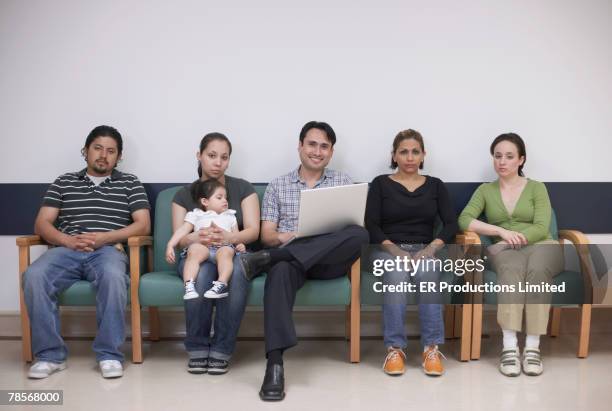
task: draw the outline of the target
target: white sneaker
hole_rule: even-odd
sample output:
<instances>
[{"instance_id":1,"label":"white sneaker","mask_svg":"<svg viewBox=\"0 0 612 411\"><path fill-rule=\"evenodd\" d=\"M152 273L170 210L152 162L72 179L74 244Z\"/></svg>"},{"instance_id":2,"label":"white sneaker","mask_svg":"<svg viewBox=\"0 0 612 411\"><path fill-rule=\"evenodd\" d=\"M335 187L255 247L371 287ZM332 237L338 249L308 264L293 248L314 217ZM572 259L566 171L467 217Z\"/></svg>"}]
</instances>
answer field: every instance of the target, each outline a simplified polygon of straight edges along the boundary
<instances>
[{"instance_id":1,"label":"white sneaker","mask_svg":"<svg viewBox=\"0 0 612 411\"><path fill-rule=\"evenodd\" d=\"M115 378L123 376L123 368L121 362L117 360L103 360L99 362L99 366L103 377L106 378Z\"/></svg>"},{"instance_id":2,"label":"white sneaker","mask_svg":"<svg viewBox=\"0 0 612 411\"><path fill-rule=\"evenodd\" d=\"M46 378L55 372L63 370L66 368L66 362L57 363L39 360L34 363L30 368L28 374L28 378L37 379L42 379Z\"/></svg>"},{"instance_id":3,"label":"white sneaker","mask_svg":"<svg viewBox=\"0 0 612 411\"><path fill-rule=\"evenodd\" d=\"M543 365L541 357L540 350L536 348L525 348L523 352L523 356L522 367L523 371L526 375L533 376L540 376L543 372Z\"/></svg>"},{"instance_id":4,"label":"white sneaker","mask_svg":"<svg viewBox=\"0 0 612 411\"><path fill-rule=\"evenodd\" d=\"M506 376L513 377L519 376L521 372L520 357L519 350L517 346L516 348L508 349L502 351L500 359L500 363L499 368L500 372Z\"/></svg>"},{"instance_id":5,"label":"white sneaker","mask_svg":"<svg viewBox=\"0 0 612 411\"><path fill-rule=\"evenodd\" d=\"M183 297L184 300L194 299L199 297L199 294L196 292L195 287L195 282L193 281L187 281L185 284L185 293Z\"/></svg>"}]
</instances>

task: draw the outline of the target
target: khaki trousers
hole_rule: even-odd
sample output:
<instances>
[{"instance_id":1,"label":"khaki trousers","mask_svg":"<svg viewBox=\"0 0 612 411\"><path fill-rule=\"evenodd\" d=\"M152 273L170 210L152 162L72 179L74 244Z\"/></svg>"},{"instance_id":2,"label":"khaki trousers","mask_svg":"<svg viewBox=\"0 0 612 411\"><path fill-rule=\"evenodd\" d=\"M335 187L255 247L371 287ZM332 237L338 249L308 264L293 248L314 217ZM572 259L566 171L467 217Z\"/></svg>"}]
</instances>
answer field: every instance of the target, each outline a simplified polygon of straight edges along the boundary
<instances>
[{"instance_id":1,"label":"khaki trousers","mask_svg":"<svg viewBox=\"0 0 612 411\"><path fill-rule=\"evenodd\" d=\"M518 291L519 283L541 284L541 282L550 283L554 277L563 270L564 264L562 248L556 240L548 240L516 250L508 249L500 252L490 258L492 266L497 275L498 285L513 285ZM517 292L498 294L498 303L497 320L502 329L518 331L522 331L523 311L525 311L526 333L530 335L541 335L546 334L550 308L550 293L532 294L521 293Z\"/></svg>"}]
</instances>

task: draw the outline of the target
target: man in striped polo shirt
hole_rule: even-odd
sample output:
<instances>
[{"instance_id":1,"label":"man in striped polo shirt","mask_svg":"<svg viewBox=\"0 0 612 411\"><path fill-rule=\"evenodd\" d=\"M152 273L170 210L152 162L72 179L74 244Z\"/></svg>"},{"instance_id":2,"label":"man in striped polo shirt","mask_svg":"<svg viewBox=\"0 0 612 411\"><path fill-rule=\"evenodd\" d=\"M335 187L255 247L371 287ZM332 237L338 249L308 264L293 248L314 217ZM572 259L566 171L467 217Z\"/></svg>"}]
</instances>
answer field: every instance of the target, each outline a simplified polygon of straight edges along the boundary
<instances>
[{"instance_id":1,"label":"man in striped polo shirt","mask_svg":"<svg viewBox=\"0 0 612 411\"><path fill-rule=\"evenodd\" d=\"M127 302L128 270L128 259L121 245L131 236L148 235L150 231L149 203L142 183L134 176L114 169L121 158L123 145L120 133L114 127L98 126L91 131L82 150L87 166L81 171L63 174L52 183L46 193L35 223L35 232L53 246L31 265L24 274L24 293L32 330L32 347L36 362L30 368L28 377L41 379L66 368L67 348L61 336L57 300L58 294L79 280L89 280L96 291L96 307L98 331L92 347L104 378L120 377L123 373L121 345L125 339L125 310Z\"/></svg>"}]
</instances>

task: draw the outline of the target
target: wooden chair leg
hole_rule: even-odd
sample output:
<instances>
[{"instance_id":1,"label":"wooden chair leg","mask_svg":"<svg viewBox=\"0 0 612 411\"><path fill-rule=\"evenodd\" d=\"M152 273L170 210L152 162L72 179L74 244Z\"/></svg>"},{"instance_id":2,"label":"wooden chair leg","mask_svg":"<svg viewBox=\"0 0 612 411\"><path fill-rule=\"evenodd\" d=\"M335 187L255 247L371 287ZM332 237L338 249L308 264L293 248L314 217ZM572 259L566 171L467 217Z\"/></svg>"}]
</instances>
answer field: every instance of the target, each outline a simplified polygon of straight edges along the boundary
<instances>
[{"instance_id":1,"label":"wooden chair leg","mask_svg":"<svg viewBox=\"0 0 612 411\"><path fill-rule=\"evenodd\" d=\"M463 317L463 305L456 305L454 306L453 327L453 334L455 338L457 338L461 337L462 333L462 325L461 320Z\"/></svg>"},{"instance_id":2,"label":"wooden chair leg","mask_svg":"<svg viewBox=\"0 0 612 411\"><path fill-rule=\"evenodd\" d=\"M350 363L356 363L360 362L360 278L361 274L359 258L351 267L351 291L350 314Z\"/></svg>"},{"instance_id":3,"label":"wooden chair leg","mask_svg":"<svg viewBox=\"0 0 612 411\"><path fill-rule=\"evenodd\" d=\"M348 305L345 308L345 340L350 341L351 325L351 307L352 306Z\"/></svg>"},{"instance_id":4,"label":"wooden chair leg","mask_svg":"<svg viewBox=\"0 0 612 411\"><path fill-rule=\"evenodd\" d=\"M550 320L550 329L549 333L550 337L558 337L560 334L561 311L561 307L552 307L551 311L552 313Z\"/></svg>"},{"instance_id":5,"label":"wooden chair leg","mask_svg":"<svg viewBox=\"0 0 612 411\"><path fill-rule=\"evenodd\" d=\"M591 312L592 308L592 304L583 304L581 308L580 333L579 340L579 344L577 356L580 358L586 358L588 355L590 334Z\"/></svg>"},{"instance_id":6,"label":"wooden chair leg","mask_svg":"<svg viewBox=\"0 0 612 411\"><path fill-rule=\"evenodd\" d=\"M132 297L131 310L131 319L132 341L132 363L143 363L142 348L142 342L141 319L141 310L139 302Z\"/></svg>"},{"instance_id":7,"label":"wooden chair leg","mask_svg":"<svg viewBox=\"0 0 612 411\"><path fill-rule=\"evenodd\" d=\"M159 312L158 307L151 306L148 308L149 316L149 333L151 341L160 341L159 318Z\"/></svg>"},{"instance_id":8,"label":"wooden chair leg","mask_svg":"<svg viewBox=\"0 0 612 411\"><path fill-rule=\"evenodd\" d=\"M473 308L472 304L463 304L461 311L461 328L460 357L460 361L469 361L470 357L472 322L472 312Z\"/></svg>"},{"instance_id":9,"label":"wooden chair leg","mask_svg":"<svg viewBox=\"0 0 612 411\"><path fill-rule=\"evenodd\" d=\"M130 247L130 297L131 319L132 345L132 363L143 363L142 346L141 313L141 308L139 300L140 263L140 251L138 247Z\"/></svg>"},{"instance_id":10,"label":"wooden chair leg","mask_svg":"<svg viewBox=\"0 0 612 411\"><path fill-rule=\"evenodd\" d=\"M31 330L29 318L25 301L24 291L22 285L23 275L30 263L30 250L29 246L19 247L19 285L20 307L21 330L22 334L22 357L24 361L31 362L33 359L31 343Z\"/></svg>"},{"instance_id":11,"label":"wooden chair leg","mask_svg":"<svg viewBox=\"0 0 612 411\"><path fill-rule=\"evenodd\" d=\"M448 303L445 307L444 317L445 333L445 338L451 339L455 337L454 330L454 306Z\"/></svg>"},{"instance_id":12,"label":"wooden chair leg","mask_svg":"<svg viewBox=\"0 0 612 411\"><path fill-rule=\"evenodd\" d=\"M480 358L481 350L482 333L483 319L483 304L473 304L472 309L472 327L471 348L471 352L470 356L472 360L477 360Z\"/></svg>"}]
</instances>

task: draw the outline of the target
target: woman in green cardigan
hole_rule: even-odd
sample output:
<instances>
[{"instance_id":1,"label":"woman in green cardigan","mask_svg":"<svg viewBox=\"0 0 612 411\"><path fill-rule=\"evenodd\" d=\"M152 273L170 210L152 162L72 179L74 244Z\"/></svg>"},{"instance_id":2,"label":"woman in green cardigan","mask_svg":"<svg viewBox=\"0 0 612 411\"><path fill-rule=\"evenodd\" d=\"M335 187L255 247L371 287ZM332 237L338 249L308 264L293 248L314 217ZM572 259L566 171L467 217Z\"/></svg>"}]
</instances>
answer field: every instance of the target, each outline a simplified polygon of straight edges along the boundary
<instances>
[{"instance_id":1,"label":"woman in green cardigan","mask_svg":"<svg viewBox=\"0 0 612 411\"><path fill-rule=\"evenodd\" d=\"M518 289L519 284L533 284L550 283L553 277L561 271L563 262L561 249L550 235L550 227L552 212L547 190L544 184L524 177L522 170L526 160L526 151L524 142L518 134L508 133L497 137L491 145L490 150L498 180L480 185L459 217L459 229L472 231L492 238L493 243L487 250L491 264L498 276L498 283L502 285L512 285ZM539 375L544 371L539 346L540 335L546 333L550 307L548 295L535 296L542 303L526 304L526 294L516 293L500 293L497 318L503 332L503 346L499 369L505 376L519 376L521 371L521 363L516 332L522 331L523 315L525 311L526 337L522 363L523 372L528 375ZM487 223L477 219L484 212ZM557 244L553 246L540 244Z\"/></svg>"}]
</instances>

